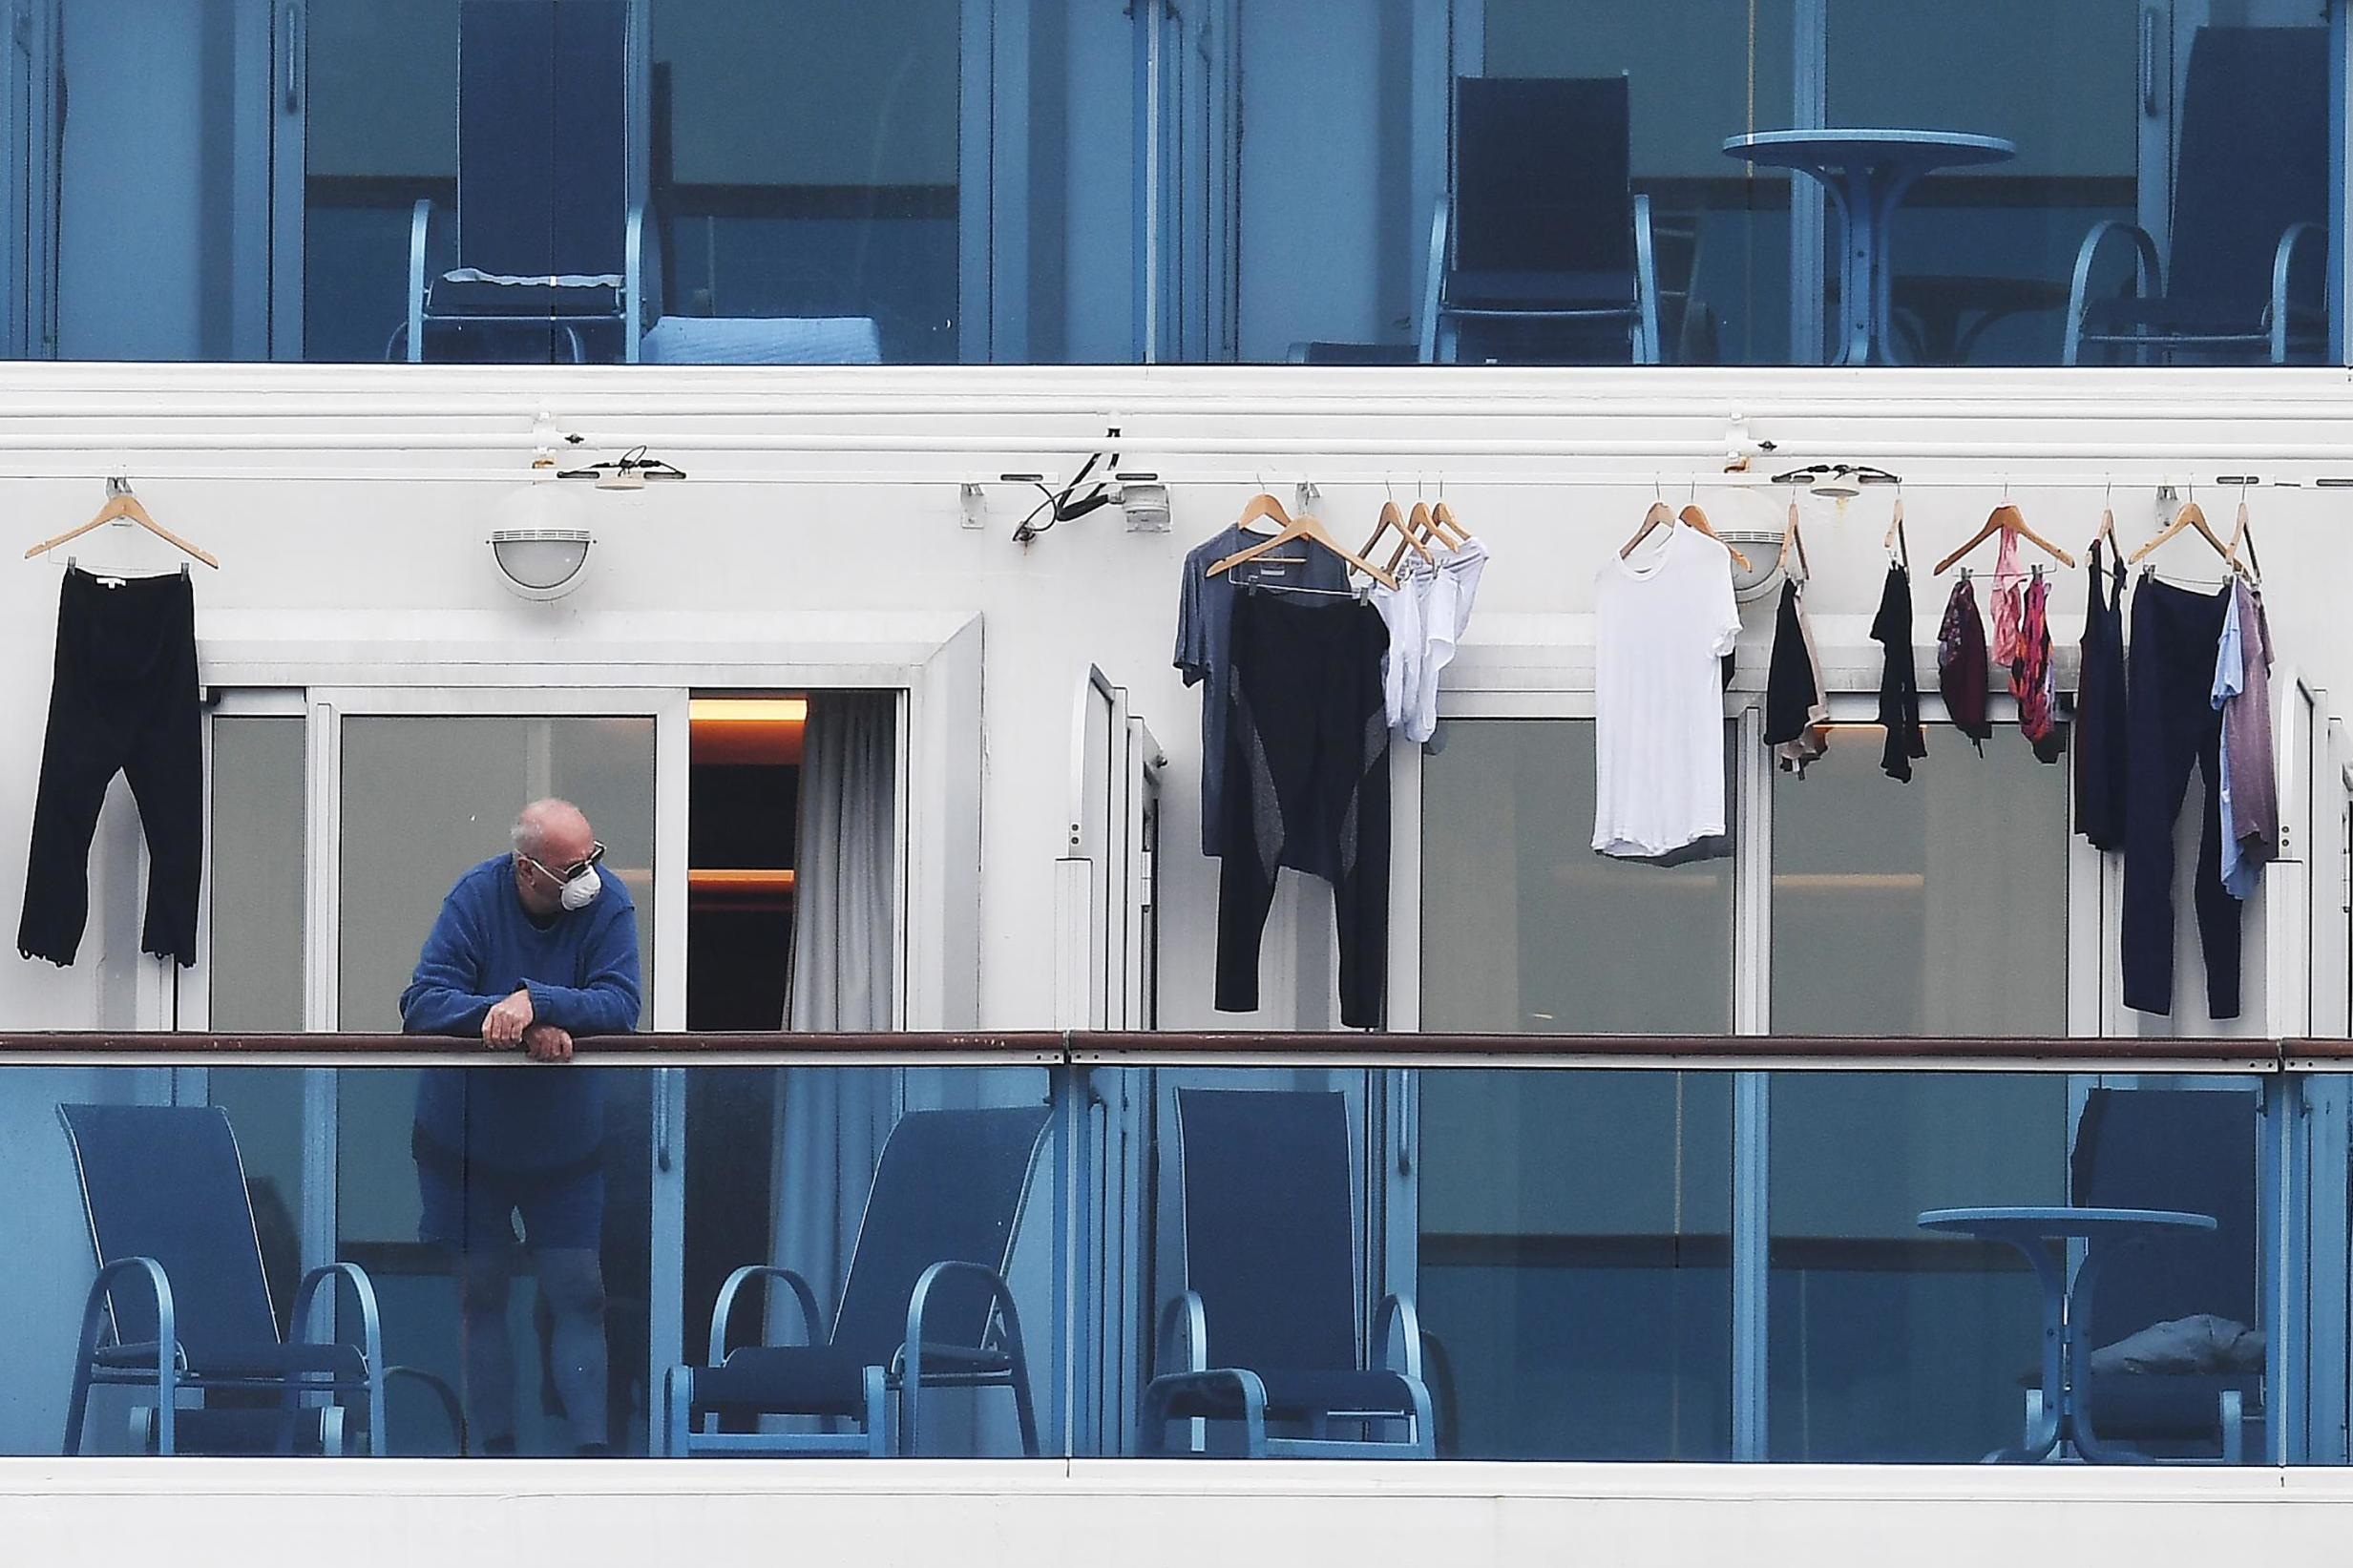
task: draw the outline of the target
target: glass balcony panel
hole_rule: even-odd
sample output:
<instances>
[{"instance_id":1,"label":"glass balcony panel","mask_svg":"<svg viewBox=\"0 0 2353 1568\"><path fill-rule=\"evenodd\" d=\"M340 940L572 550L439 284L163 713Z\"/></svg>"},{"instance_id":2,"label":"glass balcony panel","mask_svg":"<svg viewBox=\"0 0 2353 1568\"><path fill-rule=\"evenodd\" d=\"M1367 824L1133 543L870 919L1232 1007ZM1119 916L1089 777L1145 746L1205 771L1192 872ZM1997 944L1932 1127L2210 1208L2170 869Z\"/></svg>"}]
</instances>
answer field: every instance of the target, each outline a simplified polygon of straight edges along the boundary
<instances>
[{"instance_id":1,"label":"glass balcony panel","mask_svg":"<svg viewBox=\"0 0 2353 1568\"><path fill-rule=\"evenodd\" d=\"M1781 171L1753 168L1723 154L1727 136L1794 124L1793 83L1796 56L1796 8L1783 0L1753 5L1699 0L1627 9L1599 0L1488 0L1483 62L1458 61L1458 74L1550 79L1622 77L1626 85L1626 137L1632 192L1649 197L1655 261L1659 361L1670 364L1775 364L1790 362L1790 177ZM1486 334L1492 357L1508 364L1574 353L1574 337L1547 351L1542 324L1522 329L1497 323ZM1543 158L1577 159L1575 146L1530 150ZM1457 196L1475 184L1475 171L1462 167L1458 146Z\"/></svg>"},{"instance_id":2,"label":"glass balcony panel","mask_svg":"<svg viewBox=\"0 0 2353 1568\"><path fill-rule=\"evenodd\" d=\"M1942 125L2000 136L2017 143L2017 157L1978 171L1933 174L1907 199L1893 282L1898 331L1908 357L1932 363L2050 364L2061 357L2069 329L2069 283L2096 223L2141 225L2168 285L2134 287L2134 245L2121 234L2102 243L2090 278L2081 364L2267 364L2280 346L2291 363L2325 353L2327 244L2317 228L2293 242L2288 342L2276 345L2266 330L2273 263L2292 223L2327 224L2327 26L2322 11L2277 10L2224 16L2111 1L2061 8L2020 3L1923 16L1889 0L1840 0L1830 7L1829 73L1833 123Z\"/></svg>"},{"instance_id":3,"label":"glass balcony panel","mask_svg":"<svg viewBox=\"0 0 2353 1568\"><path fill-rule=\"evenodd\" d=\"M1063 1293L1055 1277L1052 1118L1044 1068L767 1068L732 1120L697 1131L691 1109L645 1068L480 1066L470 1074L599 1073L608 1082L606 1133L583 1169L521 1178L477 1166L444 1169L388 1140L344 1139L329 1182L371 1191L407 1224L406 1234L341 1235L330 1248L303 1233L321 1195L295 1189L275 1204L238 1161L258 1098L246 1077L292 1077L292 1070L216 1067L200 1077L210 1095L169 1103L171 1072L158 1068L0 1071L0 1120L11 1138L1 1162L21 1199L0 1229L17 1264L0 1288L17 1329L0 1350L0 1453L60 1452L95 1227L109 1262L135 1246L165 1268L178 1311L175 1332L200 1380L268 1359L305 1267L335 1260L364 1267L380 1311L389 1454L570 1454L595 1442L625 1454L659 1450L663 1390L673 1366L705 1364L711 1316L728 1273L746 1265L790 1268L811 1290L818 1350L796 1361L757 1349L812 1343L791 1287L754 1280L737 1294L726 1344L752 1349L704 1390L717 1409L692 1425L717 1438L831 1439L833 1449L865 1453L863 1366L892 1367L922 1273L942 1257L982 1263L1005 1284L997 1297L967 1268L923 1286L931 1346L914 1443L930 1455L1019 1455L1025 1446L1008 1363L1018 1315L1036 1441L1058 1452L1061 1396L1054 1369ZM221 1385L179 1396L178 1452L269 1452L281 1439L314 1450L335 1432L311 1411L281 1426L277 1390ZM153 1451L153 1359L144 1385L96 1388L87 1410L80 1453ZM474 1242L463 1251L419 1239L421 1204L456 1202ZM138 1279L125 1278L117 1304L127 1328L153 1335L154 1310ZM342 1400L344 1452L367 1452L365 1400L357 1388ZM364 1333L348 1290L335 1309L335 1331L356 1347ZM885 1448L907 1440L905 1394L893 1386ZM352 1068L336 1076L347 1094L370 1073L410 1080L407 1070ZM61 1124L61 1106L75 1117L81 1166ZM651 1205L616 1201L631 1185L653 1192Z\"/></svg>"},{"instance_id":4,"label":"glass balcony panel","mask_svg":"<svg viewBox=\"0 0 2353 1568\"><path fill-rule=\"evenodd\" d=\"M1836 0L1828 9L1829 123L1835 126L1928 128L1997 136L2015 144L2016 156L1976 167L1932 169L1905 196L1891 233L1893 347L1905 364L2051 365L2060 360L2069 277L2077 247L2096 222L2134 220L2148 194L2161 197L2165 172L2143 163L2140 79L2142 7L2130 0L2100 0L2054 8L2008 0L2001 4L1930 12L1886 0ZM1833 215L1828 277L1837 279L1840 226Z\"/></svg>"},{"instance_id":5,"label":"glass balcony panel","mask_svg":"<svg viewBox=\"0 0 2353 1568\"><path fill-rule=\"evenodd\" d=\"M1418 1074L1420 1127L1418 1283L1442 1453L1467 1458L1720 1459L1731 1457L1731 1075L1660 1072L1431 1071Z\"/></svg>"},{"instance_id":6,"label":"glass balcony panel","mask_svg":"<svg viewBox=\"0 0 2353 1568\"><path fill-rule=\"evenodd\" d=\"M2030 1457L2054 1441L2069 1455L2085 1453L2087 1420L2094 1457L2260 1458L2264 1343L2258 1302L2256 1098L2246 1080L2203 1079L2170 1087L2146 1078L2104 1086L2053 1075L1776 1074L1772 1080L1771 1457L1787 1460L1945 1462ZM2046 1301L2065 1284L2083 1324L2088 1358L2066 1376L2086 1410L2063 1432L2048 1425L2049 1401L2029 1420L2028 1390L2042 1388L2041 1328ZM2087 1209L2163 1210L2209 1217L2216 1225L2084 1222ZM1926 1211L1980 1211L1923 1228ZM2051 1278L2039 1284L2027 1246L2047 1257Z\"/></svg>"}]
</instances>

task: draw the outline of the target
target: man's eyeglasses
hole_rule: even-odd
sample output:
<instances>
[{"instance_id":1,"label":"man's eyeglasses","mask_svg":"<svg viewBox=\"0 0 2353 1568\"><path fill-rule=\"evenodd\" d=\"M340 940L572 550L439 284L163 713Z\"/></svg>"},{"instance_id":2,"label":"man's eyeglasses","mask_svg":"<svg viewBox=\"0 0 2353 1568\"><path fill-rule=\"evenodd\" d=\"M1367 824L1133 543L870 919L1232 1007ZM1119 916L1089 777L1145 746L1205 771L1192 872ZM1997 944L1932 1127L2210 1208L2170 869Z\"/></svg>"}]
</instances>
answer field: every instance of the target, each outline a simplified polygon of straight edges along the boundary
<instances>
[{"instance_id":1,"label":"man's eyeglasses","mask_svg":"<svg viewBox=\"0 0 2353 1568\"><path fill-rule=\"evenodd\" d=\"M606 852L606 847L600 842L593 842L591 849L587 856L562 868L554 868L534 857L517 851L518 857L550 879L560 884L573 882L601 862Z\"/></svg>"}]
</instances>

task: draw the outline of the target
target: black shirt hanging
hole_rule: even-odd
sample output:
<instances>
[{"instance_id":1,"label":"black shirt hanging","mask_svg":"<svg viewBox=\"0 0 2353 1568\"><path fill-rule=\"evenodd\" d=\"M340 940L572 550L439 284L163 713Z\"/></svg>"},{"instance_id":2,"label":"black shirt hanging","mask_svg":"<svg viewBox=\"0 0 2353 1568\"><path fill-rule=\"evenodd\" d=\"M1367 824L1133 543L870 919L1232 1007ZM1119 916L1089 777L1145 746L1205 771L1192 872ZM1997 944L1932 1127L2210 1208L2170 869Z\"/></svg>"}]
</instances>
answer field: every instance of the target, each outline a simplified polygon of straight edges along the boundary
<instances>
[{"instance_id":1,"label":"black shirt hanging","mask_svg":"<svg viewBox=\"0 0 2353 1568\"><path fill-rule=\"evenodd\" d=\"M1878 721L1885 733L1880 765L1886 776L1907 784L1913 776L1912 762L1928 755L1922 724L1912 645L1912 607L1908 573L1902 565L1891 561L1870 636L1884 646L1884 660L1879 697Z\"/></svg>"},{"instance_id":2,"label":"black shirt hanging","mask_svg":"<svg viewBox=\"0 0 2353 1568\"><path fill-rule=\"evenodd\" d=\"M2101 850L2120 850L2125 845L2128 784L2127 696L2122 603L2126 568L2119 551L2110 571L2103 571L2100 541L2093 541L2089 555L2090 594L2081 648L2081 662L2074 722L2074 828Z\"/></svg>"}]
</instances>

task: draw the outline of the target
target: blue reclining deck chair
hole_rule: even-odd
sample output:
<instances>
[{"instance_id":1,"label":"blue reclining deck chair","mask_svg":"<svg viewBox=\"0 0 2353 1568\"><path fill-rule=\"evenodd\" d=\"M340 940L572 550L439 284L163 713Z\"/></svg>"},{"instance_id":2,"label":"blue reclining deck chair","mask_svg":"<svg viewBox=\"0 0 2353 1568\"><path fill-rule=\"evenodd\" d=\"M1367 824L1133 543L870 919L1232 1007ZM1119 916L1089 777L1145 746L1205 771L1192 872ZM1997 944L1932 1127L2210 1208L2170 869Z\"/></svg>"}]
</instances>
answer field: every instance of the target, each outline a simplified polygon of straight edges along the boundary
<instances>
[{"instance_id":1,"label":"blue reclining deck chair","mask_svg":"<svg viewBox=\"0 0 2353 1568\"><path fill-rule=\"evenodd\" d=\"M1659 313L1648 197L1630 193L1629 98L1625 76L1590 78L1456 78L1451 195L1439 200L1433 220L1421 313L1420 358L1424 363L1496 360L1507 363L1659 362Z\"/></svg>"},{"instance_id":2,"label":"blue reclining deck chair","mask_svg":"<svg viewBox=\"0 0 2353 1568\"><path fill-rule=\"evenodd\" d=\"M75 1160L99 1268L87 1296L62 1452L78 1453L91 1388L122 1385L153 1391L154 1403L134 1412L134 1436L158 1453L337 1453L343 1449L344 1404L356 1397L370 1453L386 1453L381 1327L372 1284L356 1264L328 1264L305 1274L293 1298L289 1322L300 1329L320 1286L339 1278L348 1281L361 1316L361 1346L282 1342L266 1283L239 1151L225 1113L217 1107L64 1104L57 1107ZM179 1395L188 1390L206 1395L206 1409L179 1409ZM220 1390L242 1390L217 1403L208 1396ZM254 1390L279 1395L274 1405Z\"/></svg>"},{"instance_id":3,"label":"blue reclining deck chair","mask_svg":"<svg viewBox=\"0 0 2353 1568\"><path fill-rule=\"evenodd\" d=\"M1016 1306L1005 1277L1021 1210L1051 1112L1036 1107L916 1111L900 1118L886 1141L859 1228L830 1335L823 1336L815 1294L804 1277L787 1266L746 1265L730 1273L713 1305L707 1365L673 1367L664 1381L664 1454L919 1453L920 1394L932 1389L1010 1388L1026 1456L1039 1453L1032 1392ZM802 1345L725 1348L728 1317L740 1288L755 1277L784 1283L798 1302L806 1338ZM816 1416L855 1422L857 1431L783 1433L715 1431L720 1417ZM890 1400L896 1394L898 1442L893 1444Z\"/></svg>"},{"instance_id":4,"label":"blue reclining deck chair","mask_svg":"<svg viewBox=\"0 0 2353 1568\"><path fill-rule=\"evenodd\" d=\"M586 361L593 357L637 362L641 311L642 210L634 197L629 35L633 0L462 0L459 24L458 172L454 232L435 241L432 202L420 199L411 213L405 346L409 362L433 357Z\"/></svg>"},{"instance_id":5,"label":"blue reclining deck chair","mask_svg":"<svg viewBox=\"0 0 2353 1568\"><path fill-rule=\"evenodd\" d=\"M2072 278L2062 363L2075 366L2089 345L2139 363L2227 363L2319 356L2326 337L2329 97L2326 28L2203 27L2194 36L2182 101L2170 266L2161 262L2153 236L2135 224L2112 220L2095 224L2080 245ZM2091 265L2104 239L2129 236L2136 255L2138 293L2116 299L2089 299Z\"/></svg>"},{"instance_id":6,"label":"blue reclining deck chair","mask_svg":"<svg viewBox=\"0 0 2353 1568\"><path fill-rule=\"evenodd\" d=\"M2215 1231L2169 1233L2114 1252L2104 1265L2086 1337L2094 1349L2085 1406L2102 1441L2143 1456L2238 1461L2246 1450L2246 1431L2261 1422L2260 1338L2203 1332L2205 1319L2252 1330L2258 1328L2257 1095L2237 1090L2091 1089L2088 1094L2071 1156L2071 1200L2079 1205L2171 1209L2215 1216ZM2232 1359L2255 1364L2190 1370L2200 1360ZM2038 1427L2040 1390L2029 1395L2028 1430ZM2132 1336L2126 1356L2108 1349ZM2104 1365L2137 1360L2143 1370Z\"/></svg>"},{"instance_id":7,"label":"blue reclining deck chair","mask_svg":"<svg viewBox=\"0 0 2353 1568\"><path fill-rule=\"evenodd\" d=\"M1368 1369L1361 1356L1346 1106L1340 1093L1185 1090L1178 1092L1186 1289L1163 1309L1160 1338L1165 1350L1174 1327L1186 1328L1185 1365L1152 1379L1144 1394L1139 1448L1145 1454L1164 1452L1169 1421L1240 1422L1248 1456L1435 1455L1431 1399L1420 1373L1421 1338L1411 1300L1385 1297L1373 1327L1381 1363ZM1362 1424L1363 1438L1334 1438L1329 1430L1333 1421ZM1305 1436L1269 1434L1273 1422L1304 1426ZM1408 1425L1401 1441L1376 1435L1400 1420Z\"/></svg>"}]
</instances>

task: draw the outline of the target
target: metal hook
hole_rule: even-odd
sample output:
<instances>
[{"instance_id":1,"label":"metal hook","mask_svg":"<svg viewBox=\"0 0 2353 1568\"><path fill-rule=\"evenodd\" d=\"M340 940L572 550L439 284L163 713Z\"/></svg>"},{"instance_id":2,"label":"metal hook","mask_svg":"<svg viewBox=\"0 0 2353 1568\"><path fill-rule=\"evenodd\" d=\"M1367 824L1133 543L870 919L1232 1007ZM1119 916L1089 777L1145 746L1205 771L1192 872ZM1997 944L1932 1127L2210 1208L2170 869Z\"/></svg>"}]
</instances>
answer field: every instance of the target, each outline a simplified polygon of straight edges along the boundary
<instances>
[{"instance_id":1,"label":"metal hook","mask_svg":"<svg viewBox=\"0 0 2353 1568\"><path fill-rule=\"evenodd\" d=\"M131 482L127 475L110 475L105 481L105 494L110 499L128 496L133 493Z\"/></svg>"}]
</instances>

